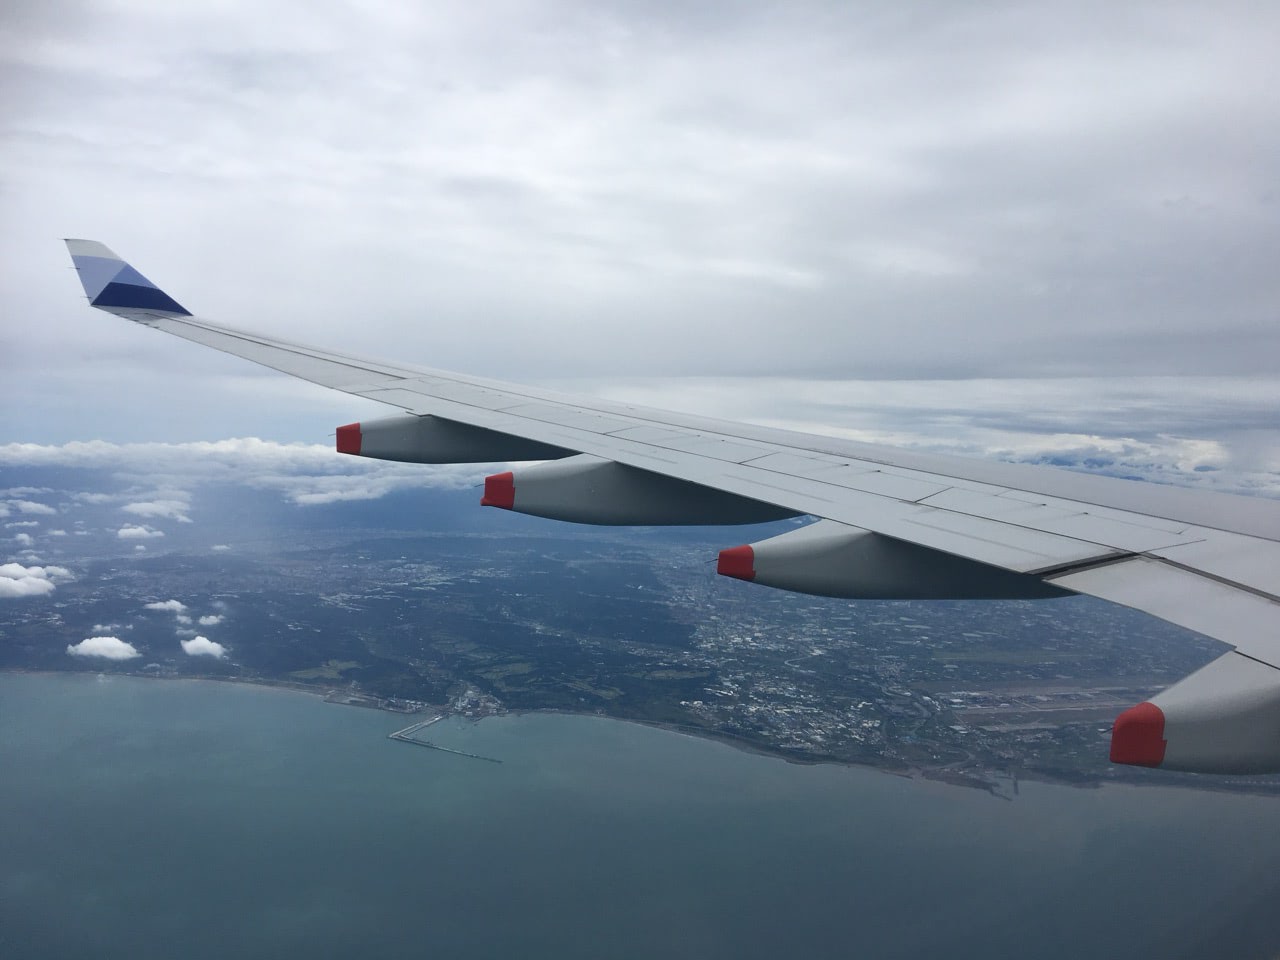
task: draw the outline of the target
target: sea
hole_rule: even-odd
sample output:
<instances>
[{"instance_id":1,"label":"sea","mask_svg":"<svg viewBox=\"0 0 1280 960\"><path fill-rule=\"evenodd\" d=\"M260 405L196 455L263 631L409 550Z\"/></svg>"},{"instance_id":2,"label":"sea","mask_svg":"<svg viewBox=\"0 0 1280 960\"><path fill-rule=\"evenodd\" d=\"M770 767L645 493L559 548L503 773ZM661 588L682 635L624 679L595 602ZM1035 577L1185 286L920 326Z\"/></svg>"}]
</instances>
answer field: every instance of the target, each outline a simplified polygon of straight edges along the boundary
<instances>
[{"instance_id":1,"label":"sea","mask_svg":"<svg viewBox=\"0 0 1280 960\"><path fill-rule=\"evenodd\" d=\"M440 745L501 760L498 764L387 739L414 718L330 703L306 694L239 684L110 676L0 674L0 956L7 958L458 957L556 958L1273 957L1280 954L1280 800L1181 788L1111 786L1081 789L1023 781L1013 798L861 768L798 765L661 729L595 717L541 714L443 720L420 734Z\"/></svg>"}]
</instances>

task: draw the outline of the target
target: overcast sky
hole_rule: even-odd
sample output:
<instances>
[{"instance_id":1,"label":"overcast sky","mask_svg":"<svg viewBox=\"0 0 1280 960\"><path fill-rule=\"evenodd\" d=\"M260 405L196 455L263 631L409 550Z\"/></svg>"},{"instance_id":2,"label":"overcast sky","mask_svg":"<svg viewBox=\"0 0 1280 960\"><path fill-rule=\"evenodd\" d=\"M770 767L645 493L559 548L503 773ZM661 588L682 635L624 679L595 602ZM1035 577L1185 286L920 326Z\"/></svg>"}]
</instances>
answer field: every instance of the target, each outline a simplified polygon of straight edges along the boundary
<instances>
[{"instance_id":1,"label":"overcast sky","mask_svg":"<svg viewBox=\"0 0 1280 960\"><path fill-rule=\"evenodd\" d=\"M1263 2L684 4L626 2L356 3L14 1L0 13L0 310L0 441L319 440L334 424L375 414L376 405L302 385L86 309L59 237L101 239L200 316L318 344L498 377L558 383L588 376L594 390L656 403L912 441L933 437L982 455L1132 441L1178 463L1277 473L1280 334L1280 6ZM968 380L952 386L850 382Z\"/></svg>"}]
</instances>

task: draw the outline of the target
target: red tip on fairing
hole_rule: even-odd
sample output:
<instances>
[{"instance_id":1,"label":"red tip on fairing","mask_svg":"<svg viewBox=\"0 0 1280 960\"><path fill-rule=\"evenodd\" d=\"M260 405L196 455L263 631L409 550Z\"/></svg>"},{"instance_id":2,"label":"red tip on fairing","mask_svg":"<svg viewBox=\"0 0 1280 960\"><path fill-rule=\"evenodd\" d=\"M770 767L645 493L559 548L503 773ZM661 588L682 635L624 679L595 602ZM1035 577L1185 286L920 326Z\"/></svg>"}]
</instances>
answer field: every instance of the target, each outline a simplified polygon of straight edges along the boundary
<instances>
[{"instance_id":1,"label":"red tip on fairing","mask_svg":"<svg viewBox=\"0 0 1280 960\"><path fill-rule=\"evenodd\" d=\"M748 581L753 581L755 576L754 563L754 552L752 547L747 545L721 550L718 559L717 570L718 574Z\"/></svg>"},{"instance_id":2,"label":"red tip on fairing","mask_svg":"<svg viewBox=\"0 0 1280 960\"><path fill-rule=\"evenodd\" d=\"M360 455L362 438L359 422L337 427L336 432L336 448L339 453L355 455Z\"/></svg>"},{"instance_id":3,"label":"red tip on fairing","mask_svg":"<svg viewBox=\"0 0 1280 960\"><path fill-rule=\"evenodd\" d=\"M1165 717L1163 711L1152 702L1145 702L1123 712L1115 721L1111 740L1110 759L1113 763L1158 767L1163 763L1166 747L1164 736Z\"/></svg>"},{"instance_id":4,"label":"red tip on fairing","mask_svg":"<svg viewBox=\"0 0 1280 960\"><path fill-rule=\"evenodd\" d=\"M513 508L515 495L513 472L508 471L486 477L481 505L498 507L509 510Z\"/></svg>"}]
</instances>

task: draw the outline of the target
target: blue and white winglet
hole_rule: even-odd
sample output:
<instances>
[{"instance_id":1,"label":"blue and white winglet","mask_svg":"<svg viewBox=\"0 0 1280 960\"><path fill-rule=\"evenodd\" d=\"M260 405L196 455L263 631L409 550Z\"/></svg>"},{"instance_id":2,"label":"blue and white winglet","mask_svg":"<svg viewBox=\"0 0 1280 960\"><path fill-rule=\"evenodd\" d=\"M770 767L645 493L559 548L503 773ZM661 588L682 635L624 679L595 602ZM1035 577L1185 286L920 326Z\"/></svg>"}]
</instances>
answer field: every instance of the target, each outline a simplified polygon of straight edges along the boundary
<instances>
[{"instance_id":1,"label":"blue and white winglet","mask_svg":"<svg viewBox=\"0 0 1280 960\"><path fill-rule=\"evenodd\" d=\"M159 317L190 316L189 312L101 242L81 239L66 239L66 243L83 287L91 305L128 319L143 321Z\"/></svg>"}]
</instances>

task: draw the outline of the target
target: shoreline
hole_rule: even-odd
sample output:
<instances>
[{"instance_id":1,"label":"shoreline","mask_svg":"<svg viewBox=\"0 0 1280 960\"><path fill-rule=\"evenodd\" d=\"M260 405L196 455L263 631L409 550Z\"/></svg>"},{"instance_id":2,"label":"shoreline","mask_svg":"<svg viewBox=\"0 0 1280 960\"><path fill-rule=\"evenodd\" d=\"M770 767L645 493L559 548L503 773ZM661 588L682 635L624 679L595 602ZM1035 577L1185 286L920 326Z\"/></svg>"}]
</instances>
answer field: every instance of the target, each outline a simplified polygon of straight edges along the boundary
<instances>
[{"instance_id":1,"label":"shoreline","mask_svg":"<svg viewBox=\"0 0 1280 960\"><path fill-rule=\"evenodd\" d=\"M402 717L435 711L445 719L457 717L475 724L493 716L554 715L597 718L614 722L633 723L670 733L719 743L761 757L801 766L828 765L868 770L910 780L920 780L980 790L1000 799L1014 799L1000 790L1009 783L1027 782L1094 790L1110 786L1179 788L1188 790L1272 797L1280 791L1280 784L1249 782L1188 782L1178 773L1165 782L1119 779L1091 776L1087 779L1076 779L1040 771L985 771L975 774L908 765L897 766L848 761L833 757L808 758L791 756L736 734L672 722L613 716L596 711L577 712L554 708L515 709L474 717L459 713L447 705L427 704L423 709L410 711L388 707L378 702L345 702L334 697L342 693L339 688L320 688L308 683L267 678L157 675L80 670L54 670L13 667L0 669L0 674L58 677L105 677L141 680L221 683L310 696L326 703L370 709ZM384 701L390 698L356 694L350 696L371 701Z\"/></svg>"}]
</instances>

